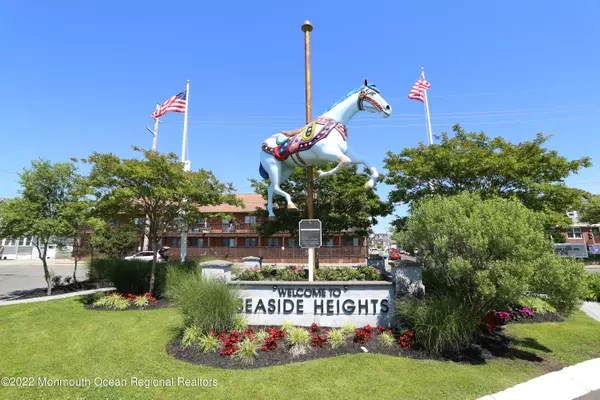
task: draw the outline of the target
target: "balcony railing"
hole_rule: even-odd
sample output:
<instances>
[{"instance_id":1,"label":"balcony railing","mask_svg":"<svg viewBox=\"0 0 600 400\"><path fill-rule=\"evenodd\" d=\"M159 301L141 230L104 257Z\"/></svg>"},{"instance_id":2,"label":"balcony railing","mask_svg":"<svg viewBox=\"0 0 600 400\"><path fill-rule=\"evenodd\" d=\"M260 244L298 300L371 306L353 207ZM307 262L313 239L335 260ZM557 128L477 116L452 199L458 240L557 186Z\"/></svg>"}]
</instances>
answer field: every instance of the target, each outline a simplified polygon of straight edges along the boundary
<instances>
[{"instance_id":1,"label":"balcony railing","mask_svg":"<svg viewBox=\"0 0 600 400\"><path fill-rule=\"evenodd\" d=\"M256 233L256 230L254 229L252 224L206 224L208 225L200 224L193 224L189 226L188 233L247 233Z\"/></svg>"}]
</instances>

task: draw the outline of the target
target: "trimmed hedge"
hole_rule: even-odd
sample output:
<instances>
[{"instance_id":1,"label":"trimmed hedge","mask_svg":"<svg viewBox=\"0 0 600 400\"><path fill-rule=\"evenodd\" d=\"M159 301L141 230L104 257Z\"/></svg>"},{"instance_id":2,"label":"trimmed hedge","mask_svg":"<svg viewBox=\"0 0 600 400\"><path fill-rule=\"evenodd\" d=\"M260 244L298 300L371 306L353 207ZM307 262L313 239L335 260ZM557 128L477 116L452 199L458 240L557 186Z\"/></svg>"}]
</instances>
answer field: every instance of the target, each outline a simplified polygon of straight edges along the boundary
<instances>
[{"instance_id":1,"label":"trimmed hedge","mask_svg":"<svg viewBox=\"0 0 600 400\"><path fill-rule=\"evenodd\" d=\"M279 269L268 266L262 266L262 268L256 269L247 268L240 271L237 275L236 280L243 281L308 281L308 270L301 267L289 266L283 269ZM348 267L332 268L321 268L315 271L315 281L380 281L385 280L382 274L377 268L370 266L359 266L355 268Z\"/></svg>"},{"instance_id":2,"label":"trimmed hedge","mask_svg":"<svg viewBox=\"0 0 600 400\"><path fill-rule=\"evenodd\" d=\"M152 261L113 259L94 259L89 265L88 278L93 281L103 284L115 286L117 292L123 293L142 294L148 291L149 287L152 265ZM198 268L198 262L207 261L205 258L199 260L158 262L156 266L155 279L155 289L153 294L157 297L161 297L165 289L167 269L174 268L188 270L192 270Z\"/></svg>"}]
</instances>

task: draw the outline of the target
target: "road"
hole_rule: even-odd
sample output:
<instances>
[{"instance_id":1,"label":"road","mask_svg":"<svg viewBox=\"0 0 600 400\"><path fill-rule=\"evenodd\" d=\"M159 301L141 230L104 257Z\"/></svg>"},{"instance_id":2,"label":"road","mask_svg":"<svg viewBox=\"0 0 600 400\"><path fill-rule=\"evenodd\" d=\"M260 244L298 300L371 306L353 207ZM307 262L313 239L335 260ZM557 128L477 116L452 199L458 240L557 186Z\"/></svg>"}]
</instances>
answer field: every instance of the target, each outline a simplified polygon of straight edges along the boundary
<instances>
[{"instance_id":1,"label":"road","mask_svg":"<svg viewBox=\"0 0 600 400\"><path fill-rule=\"evenodd\" d=\"M595 265L597 266L586 266L586 271L593 273L600 273L600 265Z\"/></svg>"},{"instance_id":2,"label":"road","mask_svg":"<svg viewBox=\"0 0 600 400\"><path fill-rule=\"evenodd\" d=\"M46 284L41 260L0 260L0 300L5 300L13 297L20 292L38 288L45 288ZM63 277L72 276L73 270L73 262L68 260L48 260L48 264L50 272ZM83 262L78 264L77 280L86 280L87 268Z\"/></svg>"}]
</instances>

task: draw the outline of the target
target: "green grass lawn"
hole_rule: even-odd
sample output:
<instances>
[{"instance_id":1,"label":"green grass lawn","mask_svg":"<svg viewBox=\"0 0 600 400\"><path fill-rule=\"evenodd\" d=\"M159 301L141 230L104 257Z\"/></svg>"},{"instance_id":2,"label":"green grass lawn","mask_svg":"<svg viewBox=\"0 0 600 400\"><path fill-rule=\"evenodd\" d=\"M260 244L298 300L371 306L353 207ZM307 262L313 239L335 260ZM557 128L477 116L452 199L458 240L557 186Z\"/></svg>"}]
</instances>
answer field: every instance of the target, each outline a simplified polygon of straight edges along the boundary
<instances>
[{"instance_id":1,"label":"green grass lawn","mask_svg":"<svg viewBox=\"0 0 600 400\"><path fill-rule=\"evenodd\" d=\"M0 399L173 399L190 398L249 399L266 398L271 399L362 398L405 399L472 399L501 390L557 368L600 356L600 324L580 312L565 322L557 323L509 325L506 331L520 338L519 349L538 355L546 360L542 363L515 359L495 360L483 365L458 364L453 362L425 361L371 354L351 355L255 370L232 371L192 365L172 358L166 353L165 346L177 334L180 318L175 309L161 309L150 311L105 312L85 310L76 298L46 302L0 307L0 377L45 377L49 379L89 378L92 382L91 387L81 388L49 387L0 387ZM129 385L131 376L146 379L183 378L217 380L217 387L94 387L94 378L111 379L126 379Z\"/></svg>"}]
</instances>

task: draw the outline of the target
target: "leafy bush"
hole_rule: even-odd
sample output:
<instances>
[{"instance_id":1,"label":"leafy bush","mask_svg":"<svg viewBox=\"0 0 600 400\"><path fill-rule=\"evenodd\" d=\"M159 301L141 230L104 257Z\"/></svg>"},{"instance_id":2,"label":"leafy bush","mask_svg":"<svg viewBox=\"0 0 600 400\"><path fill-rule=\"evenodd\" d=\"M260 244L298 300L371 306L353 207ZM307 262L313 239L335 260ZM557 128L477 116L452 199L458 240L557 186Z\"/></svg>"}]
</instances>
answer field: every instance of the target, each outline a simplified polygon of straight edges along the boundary
<instances>
[{"instance_id":1,"label":"leafy bush","mask_svg":"<svg viewBox=\"0 0 600 400\"><path fill-rule=\"evenodd\" d=\"M508 309L528 292L532 292L549 295L548 303L561 312L573 310L582 294L582 268L577 268L572 260L562 259L552 253L552 244L546 236L543 229L544 215L531 211L518 201L495 198L482 200L477 194L465 193L450 197L434 196L415 203L406 224L406 233L402 236L408 247L416 249L424 266L423 281L429 293L453 297L473 309L480 317L495 309ZM560 277L563 268L566 273Z\"/></svg>"},{"instance_id":2,"label":"leafy bush","mask_svg":"<svg viewBox=\"0 0 600 400\"><path fill-rule=\"evenodd\" d=\"M239 332L241 332L245 331L248 327L248 323L247 318L241 315L236 315L234 319L233 328L235 330Z\"/></svg>"},{"instance_id":3,"label":"leafy bush","mask_svg":"<svg viewBox=\"0 0 600 400\"><path fill-rule=\"evenodd\" d=\"M293 323L291 321L285 320L287 321L284 321L281 328L282 328L282 330L288 331L292 329L293 327Z\"/></svg>"},{"instance_id":4,"label":"leafy bush","mask_svg":"<svg viewBox=\"0 0 600 400\"><path fill-rule=\"evenodd\" d=\"M124 298L115 293L111 293L110 295L104 295L96 300L93 304L94 307L104 307L115 310L123 310L129 307L129 300L126 298Z\"/></svg>"},{"instance_id":5,"label":"leafy bush","mask_svg":"<svg viewBox=\"0 0 600 400\"><path fill-rule=\"evenodd\" d=\"M585 292L584 299L590 301L600 301L600 274L591 273L587 273L586 278L586 287Z\"/></svg>"},{"instance_id":6,"label":"leafy bush","mask_svg":"<svg viewBox=\"0 0 600 400\"><path fill-rule=\"evenodd\" d=\"M396 302L395 313L401 326L411 328L415 333L416 342L420 344L428 351L432 353L440 353L446 351L459 351L466 348L473 343L476 334L479 321L479 317L473 312L471 308L462 302L450 297L437 295L430 297L425 302L414 299L404 299Z\"/></svg>"},{"instance_id":7,"label":"leafy bush","mask_svg":"<svg viewBox=\"0 0 600 400\"><path fill-rule=\"evenodd\" d=\"M329 331L327 335L328 341L333 349L338 348L343 344L344 340L344 334L338 329L334 329L330 331Z\"/></svg>"},{"instance_id":8,"label":"leafy bush","mask_svg":"<svg viewBox=\"0 0 600 400\"><path fill-rule=\"evenodd\" d=\"M193 325L185 328L182 336L181 345L185 347L192 345L199 344L202 338L202 330L197 326Z\"/></svg>"},{"instance_id":9,"label":"leafy bush","mask_svg":"<svg viewBox=\"0 0 600 400\"><path fill-rule=\"evenodd\" d=\"M88 279L102 284L115 286L117 291L123 293L127 293L142 294L148 291L150 281L152 262L140 260L104 259L95 259L89 263ZM198 268L198 260L185 261L187 262L174 261L157 263L156 268L154 295L160 297L163 293L165 285L166 273L168 269L175 269L192 270Z\"/></svg>"},{"instance_id":10,"label":"leafy bush","mask_svg":"<svg viewBox=\"0 0 600 400\"><path fill-rule=\"evenodd\" d=\"M585 267L577 260L570 258L564 258L553 254L549 254L537 260L531 290L536 293L547 295L545 301L556 309L560 313L570 314L578 309L586 294L586 275Z\"/></svg>"},{"instance_id":11,"label":"leafy bush","mask_svg":"<svg viewBox=\"0 0 600 400\"><path fill-rule=\"evenodd\" d=\"M241 303L238 287L228 284L216 279L204 278L199 270L184 271L179 269L168 269L166 279L167 283L165 295L176 304L183 316L184 326L196 325L205 333L212 331L223 331L232 328L235 321L237 309Z\"/></svg>"},{"instance_id":12,"label":"leafy bush","mask_svg":"<svg viewBox=\"0 0 600 400\"><path fill-rule=\"evenodd\" d=\"M257 344L262 344L270 335L269 333L264 330L260 330L255 333L254 337Z\"/></svg>"},{"instance_id":13,"label":"leafy bush","mask_svg":"<svg viewBox=\"0 0 600 400\"><path fill-rule=\"evenodd\" d=\"M393 336L391 333L387 332L383 332L379 337L380 342L385 346L389 347L393 345L395 341Z\"/></svg>"},{"instance_id":14,"label":"leafy bush","mask_svg":"<svg viewBox=\"0 0 600 400\"><path fill-rule=\"evenodd\" d=\"M239 342L238 351L234 354L239 358L245 363L249 363L249 364L253 363L255 358L257 354L257 344L249 338L246 338Z\"/></svg>"},{"instance_id":15,"label":"leafy bush","mask_svg":"<svg viewBox=\"0 0 600 400\"><path fill-rule=\"evenodd\" d=\"M308 345L309 341L309 333L306 329L299 327L294 327L288 331L287 339L291 346L298 345Z\"/></svg>"},{"instance_id":16,"label":"leafy bush","mask_svg":"<svg viewBox=\"0 0 600 400\"><path fill-rule=\"evenodd\" d=\"M218 338L212 335L208 334L205 334L201 336L199 343L199 347L201 351L205 353L210 352L215 352L220 349L221 343Z\"/></svg>"},{"instance_id":17,"label":"leafy bush","mask_svg":"<svg viewBox=\"0 0 600 400\"><path fill-rule=\"evenodd\" d=\"M342 332L344 336L349 336L354 335L356 330L356 326L351 322L346 322L342 327Z\"/></svg>"}]
</instances>

